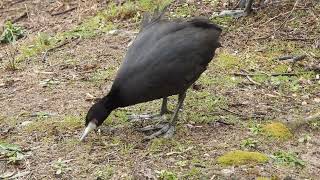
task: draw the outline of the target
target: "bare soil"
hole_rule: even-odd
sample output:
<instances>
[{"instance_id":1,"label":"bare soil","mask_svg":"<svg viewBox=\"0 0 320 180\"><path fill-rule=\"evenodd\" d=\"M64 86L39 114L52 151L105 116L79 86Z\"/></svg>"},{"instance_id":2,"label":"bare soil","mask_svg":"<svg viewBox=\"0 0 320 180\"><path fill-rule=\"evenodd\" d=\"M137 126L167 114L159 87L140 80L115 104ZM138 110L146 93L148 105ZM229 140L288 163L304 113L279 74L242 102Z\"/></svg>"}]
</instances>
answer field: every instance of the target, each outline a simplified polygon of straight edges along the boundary
<instances>
[{"instance_id":1,"label":"bare soil","mask_svg":"<svg viewBox=\"0 0 320 180\"><path fill-rule=\"evenodd\" d=\"M0 44L0 59L0 141L20 145L25 159L16 163L9 163L7 157L0 155L0 174L13 173L12 177L22 172L27 172L16 179L171 179L163 172L171 172L180 179L257 179L258 177L304 179L317 179L320 172L320 125L317 121L310 123L304 123L304 118L320 111L320 89L319 70L305 70L308 65L318 66L320 59L320 50L316 48L320 35L319 27L320 9L316 2L302 1L295 7L295 1L288 1L281 3L271 3L264 7L259 7L252 15L233 20L225 27L222 40L223 48L218 51L216 59L210 65L204 76L189 91L176 133L173 139L158 139L148 142L142 142L144 134L134 129L153 122L132 123L127 121L127 114L137 114L147 112L157 112L160 107L160 100L117 110L109 119L101 133L92 133L84 143L79 143L78 139L83 130L84 116L96 97L101 97L108 92L117 69L120 65L133 33L138 30L137 24L121 29L131 33L103 33L91 38L81 38L45 55L41 53L18 64L18 70L12 71L6 68L9 57L6 51L11 51L12 45ZM0 28L7 19L16 20L26 11L28 15L17 20L17 24L25 28L29 35L17 42L17 46L36 37L38 32L53 34L68 31L107 6L108 1L74 1L28 0L22 1L4 0L0 5ZM280 164L272 160L265 164L252 164L229 166L219 165L215 159L227 152L238 149L243 149L240 142L251 137L259 142L255 148L248 150L261 152L269 156L279 151L296 153L305 163L304 167ZM280 121L289 125L294 136L288 140L276 140L261 134L253 134L249 127L253 124L264 124L270 121ZM233 73L255 74L260 73L279 73L276 69L285 66L288 73L297 73L294 78L278 83L271 77L261 81L254 76L250 78L234 76ZM197 7L196 15L211 15L214 10L221 10L234 6L218 3L215 9L211 9L203 2L192 1ZM308 57L296 64L271 60L280 56L304 54ZM238 57L237 61L230 66L220 63L224 55ZM52 15L74 7L78 8L60 15ZM175 106L176 98L170 98L170 107ZM307 142L298 142L306 134L309 138ZM177 3L169 9L183 6ZM299 90L292 91L297 85ZM308 74L298 75L302 71Z\"/></svg>"}]
</instances>

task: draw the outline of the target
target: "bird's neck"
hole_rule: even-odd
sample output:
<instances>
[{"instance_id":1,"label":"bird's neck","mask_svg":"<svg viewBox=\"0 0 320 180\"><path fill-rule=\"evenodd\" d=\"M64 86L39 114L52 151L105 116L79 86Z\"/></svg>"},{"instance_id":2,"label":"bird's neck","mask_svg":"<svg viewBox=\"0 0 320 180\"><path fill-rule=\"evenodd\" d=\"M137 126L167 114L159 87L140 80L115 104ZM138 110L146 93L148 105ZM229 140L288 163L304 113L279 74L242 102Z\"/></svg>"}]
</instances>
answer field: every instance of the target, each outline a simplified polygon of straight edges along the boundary
<instances>
[{"instance_id":1,"label":"bird's neck","mask_svg":"<svg viewBox=\"0 0 320 180\"><path fill-rule=\"evenodd\" d=\"M113 110L119 107L118 103L117 102L117 98L115 94L116 93L112 93L110 92L109 94L101 99L101 103L102 102L104 107L107 109L112 111Z\"/></svg>"}]
</instances>

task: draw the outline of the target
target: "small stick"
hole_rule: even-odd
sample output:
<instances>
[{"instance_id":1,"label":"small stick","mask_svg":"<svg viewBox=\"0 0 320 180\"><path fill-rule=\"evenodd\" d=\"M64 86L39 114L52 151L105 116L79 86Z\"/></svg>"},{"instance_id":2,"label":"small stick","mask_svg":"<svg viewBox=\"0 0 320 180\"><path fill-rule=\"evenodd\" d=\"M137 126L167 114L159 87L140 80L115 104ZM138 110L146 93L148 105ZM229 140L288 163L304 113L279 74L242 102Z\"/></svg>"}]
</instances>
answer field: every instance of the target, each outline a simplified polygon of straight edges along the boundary
<instances>
[{"instance_id":1,"label":"small stick","mask_svg":"<svg viewBox=\"0 0 320 180\"><path fill-rule=\"evenodd\" d=\"M279 17L287 14L291 12L289 11L288 12L282 13L281 13L278 15L271 18L267 21L261 24L262 25L264 25Z\"/></svg>"},{"instance_id":2,"label":"small stick","mask_svg":"<svg viewBox=\"0 0 320 180\"><path fill-rule=\"evenodd\" d=\"M234 76L297 76L299 74L301 73L280 73L264 74L255 74L239 73L233 73Z\"/></svg>"},{"instance_id":3,"label":"small stick","mask_svg":"<svg viewBox=\"0 0 320 180\"><path fill-rule=\"evenodd\" d=\"M318 120L316 119L320 120L320 112L317 113L312 115L311 115L305 118L305 121L308 122L315 120Z\"/></svg>"},{"instance_id":4,"label":"small stick","mask_svg":"<svg viewBox=\"0 0 320 180\"><path fill-rule=\"evenodd\" d=\"M247 79L252 83L256 85L260 86L261 84L255 81L251 78L249 77L251 76L246 76Z\"/></svg>"},{"instance_id":5,"label":"small stick","mask_svg":"<svg viewBox=\"0 0 320 180\"><path fill-rule=\"evenodd\" d=\"M223 110L228 112L241 118L242 119L258 118L261 118L261 116L256 116L252 115L254 116L246 115L240 113L229 110L230 109L220 108Z\"/></svg>"},{"instance_id":6,"label":"small stick","mask_svg":"<svg viewBox=\"0 0 320 180\"><path fill-rule=\"evenodd\" d=\"M304 55L299 55L301 56L285 56L273 59L274 60L278 60L282 61L287 60L293 60L293 62L296 62L304 59L308 56Z\"/></svg>"},{"instance_id":7,"label":"small stick","mask_svg":"<svg viewBox=\"0 0 320 180\"><path fill-rule=\"evenodd\" d=\"M79 37L77 37L68 41L64 41L64 42L54 47L50 48L44 52L44 54L42 58L42 62L45 62L46 60L47 54L52 51L56 49L60 48L68 44L77 39L79 39Z\"/></svg>"},{"instance_id":8,"label":"small stick","mask_svg":"<svg viewBox=\"0 0 320 180\"><path fill-rule=\"evenodd\" d=\"M56 16L67 13L68 12L72 11L76 9L77 9L77 7L73 7L71 8L70 8L64 11L55 13L52 13L51 16Z\"/></svg>"},{"instance_id":9,"label":"small stick","mask_svg":"<svg viewBox=\"0 0 320 180\"><path fill-rule=\"evenodd\" d=\"M283 40L296 41L311 41L316 39L314 38L295 38L291 37L293 38L283 38Z\"/></svg>"},{"instance_id":10,"label":"small stick","mask_svg":"<svg viewBox=\"0 0 320 180\"><path fill-rule=\"evenodd\" d=\"M18 0L16 1L11 3L10 6L20 3L25 1L27 0Z\"/></svg>"}]
</instances>

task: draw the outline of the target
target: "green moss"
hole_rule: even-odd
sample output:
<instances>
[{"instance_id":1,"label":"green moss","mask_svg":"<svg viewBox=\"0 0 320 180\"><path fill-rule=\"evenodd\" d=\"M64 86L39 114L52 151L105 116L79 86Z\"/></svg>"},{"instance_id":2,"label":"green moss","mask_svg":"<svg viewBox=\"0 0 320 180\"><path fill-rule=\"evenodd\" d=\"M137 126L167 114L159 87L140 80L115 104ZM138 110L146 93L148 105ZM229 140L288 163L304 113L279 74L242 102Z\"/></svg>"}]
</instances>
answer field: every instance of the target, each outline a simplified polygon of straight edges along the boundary
<instances>
[{"instance_id":1,"label":"green moss","mask_svg":"<svg viewBox=\"0 0 320 180\"><path fill-rule=\"evenodd\" d=\"M185 3L181 6L177 7L173 13L172 12L172 17L176 17L174 18L178 17L180 18L183 17L190 17L195 12L197 8L193 5L192 5Z\"/></svg>"},{"instance_id":2,"label":"green moss","mask_svg":"<svg viewBox=\"0 0 320 180\"><path fill-rule=\"evenodd\" d=\"M65 131L69 130L73 130L83 128L83 121L82 117L78 116L66 116L61 119L51 118L44 118L46 117L40 118L26 126L24 130L25 130L28 132L36 131L39 132L43 133L54 134L56 130Z\"/></svg>"},{"instance_id":3,"label":"green moss","mask_svg":"<svg viewBox=\"0 0 320 180\"><path fill-rule=\"evenodd\" d=\"M257 177L256 180L271 180L271 178L267 177Z\"/></svg>"},{"instance_id":4,"label":"green moss","mask_svg":"<svg viewBox=\"0 0 320 180\"><path fill-rule=\"evenodd\" d=\"M170 4L173 0L139 0L138 3L139 9L143 11L153 11L158 5L160 9L163 9L166 5Z\"/></svg>"},{"instance_id":5,"label":"green moss","mask_svg":"<svg viewBox=\"0 0 320 180\"><path fill-rule=\"evenodd\" d=\"M127 1L127 2L120 6L119 6L114 3L110 3L107 9L102 12L101 15L106 21L112 21L118 19L125 20L123 19L128 19L133 17L137 14L138 8L137 4L131 1Z\"/></svg>"},{"instance_id":6,"label":"green moss","mask_svg":"<svg viewBox=\"0 0 320 180\"><path fill-rule=\"evenodd\" d=\"M158 177L160 180L177 180L178 178L176 174L176 173L170 171L164 170L161 171L157 174L159 174Z\"/></svg>"},{"instance_id":7,"label":"green moss","mask_svg":"<svg viewBox=\"0 0 320 180\"><path fill-rule=\"evenodd\" d=\"M291 132L283 123L277 122L274 122L264 125L263 130L264 134L265 134L271 137L279 139L288 139L292 137L293 136Z\"/></svg>"},{"instance_id":8,"label":"green moss","mask_svg":"<svg viewBox=\"0 0 320 180\"><path fill-rule=\"evenodd\" d=\"M214 61L217 66L222 69L227 70L235 69L236 67L241 68L243 65L238 57L235 56L227 53L221 53L215 58L216 60Z\"/></svg>"},{"instance_id":9,"label":"green moss","mask_svg":"<svg viewBox=\"0 0 320 180\"><path fill-rule=\"evenodd\" d=\"M236 150L227 153L217 159L218 163L222 165L236 165L251 164L260 163L264 163L268 161L268 157L265 155L261 153L257 152L252 152L246 151Z\"/></svg>"},{"instance_id":10,"label":"green moss","mask_svg":"<svg viewBox=\"0 0 320 180\"><path fill-rule=\"evenodd\" d=\"M117 69L114 67L110 67L106 69L102 69L98 70L94 73L93 73L92 77L90 77L89 81L98 82L104 81L107 80L112 80L115 75Z\"/></svg>"},{"instance_id":11,"label":"green moss","mask_svg":"<svg viewBox=\"0 0 320 180\"><path fill-rule=\"evenodd\" d=\"M198 168L193 167L186 173L188 174L184 175L184 178L187 179L196 179L202 176L203 176L203 175L200 169Z\"/></svg>"},{"instance_id":12,"label":"green moss","mask_svg":"<svg viewBox=\"0 0 320 180\"><path fill-rule=\"evenodd\" d=\"M99 169L95 174L98 178L96 179L111 179L113 176L115 172L114 167L113 167L110 165L106 165L100 168Z\"/></svg>"},{"instance_id":13,"label":"green moss","mask_svg":"<svg viewBox=\"0 0 320 180\"><path fill-rule=\"evenodd\" d=\"M225 16L221 17L217 16L215 16L211 18L211 20L221 26L226 26L226 27L231 25L233 21L233 18L230 16Z\"/></svg>"}]
</instances>

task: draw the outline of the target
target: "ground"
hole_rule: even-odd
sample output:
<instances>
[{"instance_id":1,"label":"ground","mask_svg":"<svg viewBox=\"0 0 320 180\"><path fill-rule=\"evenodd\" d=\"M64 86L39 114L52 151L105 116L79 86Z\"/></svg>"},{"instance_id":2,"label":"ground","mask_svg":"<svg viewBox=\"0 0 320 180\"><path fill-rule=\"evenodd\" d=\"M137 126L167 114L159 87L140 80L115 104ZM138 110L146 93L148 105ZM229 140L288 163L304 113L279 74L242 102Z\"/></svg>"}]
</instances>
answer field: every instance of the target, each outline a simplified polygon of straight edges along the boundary
<instances>
[{"instance_id":1,"label":"ground","mask_svg":"<svg viewBox=\"0 0 320 180\"><path fill-rule=\"evenodd\" d=\"M255 5L254 13L246 17L235 18L227 17L215 17L215 12L234 7L237 2L226 4L219 1L184 1L172 3L167 14L171 18L189 18L193 16L206 16L223 27L222 45L207 70L188 92L184 108L180 115L177 131L173 139L157 139L147 142L142 142L144 135L135 129L154 122L128 122L128 114L155 113L160 110L160 100L118 109L107 119L101 132L90 134L85 142L80 143L79 139L84 127L84 117L88 109L96 99L106 94L121 63L129 44L139 30L139 24L143 12L152 10L159 3L163 6L171 1L153 1L149 0L113 2L105 1L69 1L5 0L0 3L0 33L4 30L6 21L11 20L24 29L24 37L14 42L0 44L0 143L0 178L41 179L197 179L281 179L285 178L300 179L316 179L320 173L320 130L319 116L320 106L320 80L319 75L320 47L320 5L314 1L300 1L270 2L261 6ZM285 56L296 56L306 55L303 59L296 62L276 59ZM176 97L170 97L169 108L173 109L176 102ZM228 164L221 163L221 157L228 157Z\"/></svg>"}]
</instances>

